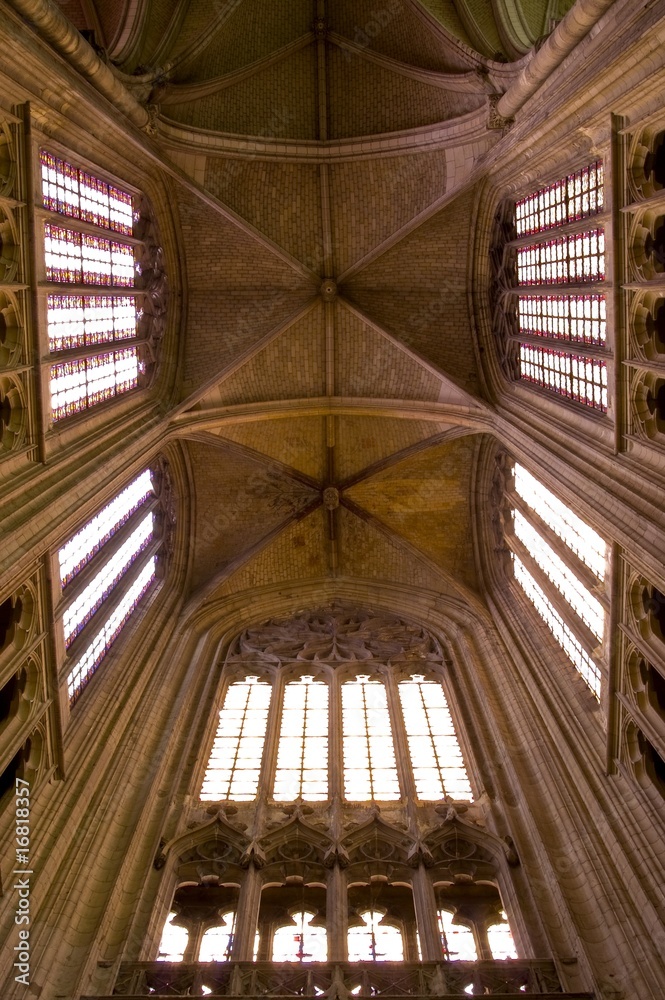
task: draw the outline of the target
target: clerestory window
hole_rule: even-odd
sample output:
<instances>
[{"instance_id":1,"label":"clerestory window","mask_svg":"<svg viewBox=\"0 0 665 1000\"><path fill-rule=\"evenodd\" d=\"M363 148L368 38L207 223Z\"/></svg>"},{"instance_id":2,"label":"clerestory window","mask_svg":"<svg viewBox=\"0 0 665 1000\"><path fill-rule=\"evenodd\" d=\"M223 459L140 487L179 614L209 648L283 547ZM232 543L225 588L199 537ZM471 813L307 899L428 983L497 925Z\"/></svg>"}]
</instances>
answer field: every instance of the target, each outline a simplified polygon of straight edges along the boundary
<instances>
[{"instance_id":1,"label":"clerestory window","mask_svg":"<svg viewBox=\"0 0 665 1000\"><path fill-rule=\"evenodd\" d=\"M59 576L62 596L56 614L61 623L68 664L67 681L70 704L74 703L143 598L155 583L159 560L163 561L166 532L165 502L169 491L168 475L165 464L153 470L147 469L135 478L62 546L58 552Z\"/></svg>"},{"instance_id":2,"label":"clerestory window","mask_svg":"<svg viewBox=\"0 0 665 1000\"><path fill-rule=\"evenodd\" d=\"M515 579L568 657L596 696L600 698L601 678L600 661L606 625L606 601L603 590L607 561L607 545L599 535L522 466L516 463L514 467L514 490L506 497L512 511L513 533L507 540L512 552Z\"/></svg>"},{"instance_id":3,"label":"clerestory window","mask_svg":"<svg viewBox=\"0 0 665 1000\"><path fill-rule=\"evenodd\" d=\"M155 301L148 312L143 309L146 291L156 300L154 285L160 280L154 267L146 267L146 257L161 253L151 237L149 249L138 234L145 227L138 200L133 194L60 158L45 149L40 152L42 190L45 279L50 288L46 297L46 316L50 361L51 417L56 422L149 383L156 358Z\"/></svg>"},{"instance_id":4,"label":"clerestory window","mask_svg":"<svg viewBox=\"0 0 665 1000\"><path fill-rule=\"evenodd\" d=\"M492 254L495 267L496 331L506 374L519 381L535 386L600 412L606 412L608 405L606 302L602 287L605 280L605 232L600 220L604 207L604 174L602 161L597 161L513 203L504 203L497 216L498 226Z\"/></svg>"}]
</instances>

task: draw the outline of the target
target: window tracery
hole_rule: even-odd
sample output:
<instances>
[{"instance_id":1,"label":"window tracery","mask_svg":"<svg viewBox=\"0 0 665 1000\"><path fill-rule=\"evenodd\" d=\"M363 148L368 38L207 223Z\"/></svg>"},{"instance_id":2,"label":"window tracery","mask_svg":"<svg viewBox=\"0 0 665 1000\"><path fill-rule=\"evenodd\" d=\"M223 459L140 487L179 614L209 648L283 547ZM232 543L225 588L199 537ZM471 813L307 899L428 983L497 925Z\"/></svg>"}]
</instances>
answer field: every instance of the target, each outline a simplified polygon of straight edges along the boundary
<instances>
[{"instance_id":1,"label":"window tracery","mask_svg":"<svg viewBox=\"0 0 665 1000\"><path fill-rule=\"evenodd\" d=\"M45 278L55 288L46 297L46 315L49 347L52 357L50 376L53 421L57 421L150 382L165 309L165 286L160 250L152 233L146 245L145 238L154 227L145 201L45 150L40 151L42 202L46 215L43 226ZM74 220L73 227L52 221L51 214ZM109 235L100 235L96 230L106 231Z\"/></svg>"},{"instance_id":2,"label":"window tracery","mask_svg":"<svg viewBox=\"0 0 665 1000\"><path fill-rule=\"evenodd\" d=\"M497 212L491 256L494 270L495 327L504 371L509 378L537 386L601 412L608 410L608 394L605 296L591 287L605 281L605 234L602 226L583 225L581 221L599 216L604 210L604 174L602 161L597 161L515 202L504 202Z\"/></svg>"},{"instance_id":3,"label":"window tracery","mask_svg":"<svg viewBox=\"0 0 665 1000\"><path fill-rule=\"evenodd\" d=\"M166 460L161 460L154 468L146 470L138 476L67 541L58 552L61 595L57 616L60 620L68 664L67 682L70 705L74 703L144 596L156 581L169 549L175 514L171 494L170 477Z\"/></svg>"}]
</instances>

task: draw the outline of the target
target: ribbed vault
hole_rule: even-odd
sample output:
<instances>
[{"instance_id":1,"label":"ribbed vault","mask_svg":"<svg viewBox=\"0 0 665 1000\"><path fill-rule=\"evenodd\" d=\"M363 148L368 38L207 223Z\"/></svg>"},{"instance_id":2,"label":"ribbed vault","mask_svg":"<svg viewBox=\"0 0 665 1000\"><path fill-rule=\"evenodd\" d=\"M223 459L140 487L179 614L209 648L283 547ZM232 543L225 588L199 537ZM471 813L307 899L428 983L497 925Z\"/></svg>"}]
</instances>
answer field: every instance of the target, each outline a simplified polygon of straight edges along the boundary
<instances>
[{"instance_id":1,"label":"ribbed vault","mask_svg":"<svg viewBox=\"0 0 665 1000\"><path fill-rule=\"evenodd\" d=\"M178 376L179 400L170 420L187 451L194 510L189 597L196 603L294 581L353 580L467 597L480 592L473 545L472 512L476 456L488 424L478 348L469 303L471 249L479 191L472 168L502 133L489 127L489 95L503 92L520 70L515 63L557 14L551 3L477 4L393 0L379 7L371 0L297 0L279 5L263 0L144 0L118 14L117 5L72 0L66 12L97 32L124 85L153 110L153 137L180 177L174 196L187 300Z\"/></svg>"}]
</instances>

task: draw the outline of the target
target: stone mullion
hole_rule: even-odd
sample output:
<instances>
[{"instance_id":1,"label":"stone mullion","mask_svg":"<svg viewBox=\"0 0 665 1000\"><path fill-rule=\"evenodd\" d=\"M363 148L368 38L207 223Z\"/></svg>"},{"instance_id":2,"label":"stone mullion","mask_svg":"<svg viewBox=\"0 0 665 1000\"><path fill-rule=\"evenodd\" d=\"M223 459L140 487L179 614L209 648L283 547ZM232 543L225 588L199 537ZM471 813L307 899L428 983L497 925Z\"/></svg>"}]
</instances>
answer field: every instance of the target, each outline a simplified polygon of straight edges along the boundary
<instances>
[{"instance_id":1,"label":"stone mullion","mask_svg":"<svg viewBox=\"0 0 665 1000\"><path fill-rule=\"evenodd\" d=\"M235 936L233 942L231 960L239 962L253 960L255 938L258 925L261 899L262 883L260 873L251 861L239 893Z\"/></svg>"},{"instance_id":2,"label":"stone mullion","mask_svg":"<svg viewBox=\"0 0 665 1000\"><path fill-rule=\"evenodd\" d=\"M346 962L348 957L348 893L346 877L339 864L335 864L330 871L327 883L326 908L326 921L328 929L328 960L332 962Z\"/></svg>"},{"instance_id":3,"label":"stone mullion","mask_svg":"<svg viewBox=\"0 0 665 1000\"><path fill-rule=\"evenodd\" d=\"M341 697L341 683L337 674L331 670L329 686L329 796L333 804L333 824L341 830L341 805L344 799L344 767L343 744L343 719Z\"/></svg>"},{"instance_id":4,"label":"stone mullion","mask_svg":"<svg viewBox=\"0 0 665 1000\"><path fill-rule=\"evenodd\" d=\"M402 795L406 798L407 808L413 831L417 830L417 819L416 810L417 792L410 760L410 753L404 720L399 697L398 683L392 671L386 667L381 670L386 689L389 712L393 735L398 776Z\"/></svg>"},{"instance_id":5,"label":"stone mullion","mask_svg":"<svg viewBox=\"0 0 665 1000\"><path fill-rule=\"evenodd\" d=\"M267 805L267 801L272 795L277 757L284 692L284 683L283 674L280 670L274 677L272 693L266 726L266 733L258 786L257 805L254 822L251 829L253 839L257 839L262 834Z\"/></svg>"},{"instance_id":6,"label":"stone mullion","mask_svg":"<svg viewBox=\"0 0 665 1000\"><path fill-rule=\"evenodd\" d=\"M441 961L443 957L442 944L437 922L437 910L436 899L433 885L424 865L421 861L414 873L412 881L413 900L423 961Z\"/></svg>"}]
</instances>

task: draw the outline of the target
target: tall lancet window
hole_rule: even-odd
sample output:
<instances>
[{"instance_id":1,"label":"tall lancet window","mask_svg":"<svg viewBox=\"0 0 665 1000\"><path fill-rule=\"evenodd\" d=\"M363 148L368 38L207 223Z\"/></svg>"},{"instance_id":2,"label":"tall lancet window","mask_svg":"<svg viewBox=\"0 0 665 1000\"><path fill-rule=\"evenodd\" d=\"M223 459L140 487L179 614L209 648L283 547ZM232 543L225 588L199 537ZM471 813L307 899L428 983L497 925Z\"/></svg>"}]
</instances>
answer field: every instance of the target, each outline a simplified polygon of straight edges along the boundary
<instances>
[{"instance_id":1,"label":"tall lancet window","mask_svg":"<svg viewBox=\"0 0 665 1000\"><path fill-rule=\"evenodd\" d=\"M351 927L348 932L348 951L349 961L404 961L404 947L402 935L398 928L384 922L385 913L380 910L372 909L359 913L359 917L362 922L361 926Z\"/></svg>"},{"instance_id":2,"label":"tall lancet window","mask_svg":"<svg viewBox=\"0 0 665 1000\"><path fill-rule=\"evenodd\" d=\"M219 725L206 771L200 796L201 800L220 800L224 799L253 800L257 795L271 693L271 685L261 682L257 676L248 676L244 680L233 683L228 688L219 717Z\"/></svg>"},{"instance_id":3,"label":"tall lancet window","mask_svg":"<svg viewBox=\"0 0 665 1000\"><path fill-rule=\"evenodd\" d=\"M515 491L510 500L513 507L514 534L511 542L515 578L564 651L596 696L600 695L601 674L597 661L605 630L606 605L601 598L606 569L607 545L597 533L520 465L514 467Z\"/></svg>"},{"instance_id":4,"label":"tall lancet window","mask_svg":"<svg viewBox=\"0 0 665 1000\"><path fill-rule=\"evenodd\" d=\"M342 684L344 784L346 800L396 800L400 798L400 793L392 731L385 687L382 682L370 679L369 675L359 675L353 680Z\"/></svg>"},{"instance_id":5,"label":"tall lancet window","mask_svg":"<svg viewBox=\"0 0 665 1000\"><path fill-rule=\"evenodd\" d=\"M158 471L145 470L67 541L58 553L62 597L56 612L62 623L65 647L73 662L68 675L69 700L73 704L143 597L156 581L158 561L164 550L169 488L165 463Z\"/></svg>"},{"instance_id":6,"label":"tall lancet window","mask_svg":"<svg viewBox=\"0 0 665 1000\"><path fill-rule=\"evenodd\" d=\"M299 798L306 800L325 800L328 794L328 684L318 682L311 676L304 676L295 681L285 684L273 799L280 801L293 801Z\"/></svg>"},{"instance_id":7,"label":"tall lancet window","mask_svg":"<svg viewBox=\"0 0 665 1000\"><path fill-rule=\"evenodd\" d=\"M502 303L496 314L502 355L507 374L527 384L534 385L603 413L608 406L606 327L606 301L602 289L605 278L605 234L600 217L604 207L604 165L598 160L532 193L513 204L504 203L497 216L498 228L492 255L495 264L496 298Z\"/></svg>"},{"instance_id":8,"label":"tall lancet window","mask_svg":"<svg viewBox=\"0 0 665 1000\"><path fill-rule=\"evenodd\" d=\"M399 684L399 692L417 795L421 800L436 800L448 796L457 800L472 800L472 792L447 702L441 684L427 680L421 675L415 675Z\"/></svg>"},{"instance_id":9,"label":"tall lancet window","mask_svg":"<svg viewBox=\"0 0 665 1000\"><path fill-rule=\"evenodd\" d=\"M147 242L138 197L42 149L40 156L42 191L45 276L50 288L46 301L46 317L51 358L50 383L53 421L59 421L147 383L154 358L156 314L162 312L163 273L154 263L161 252L152 238ZM144 293L150 284L150 309L144 312Z\"/></svg>"}]
</instances>

